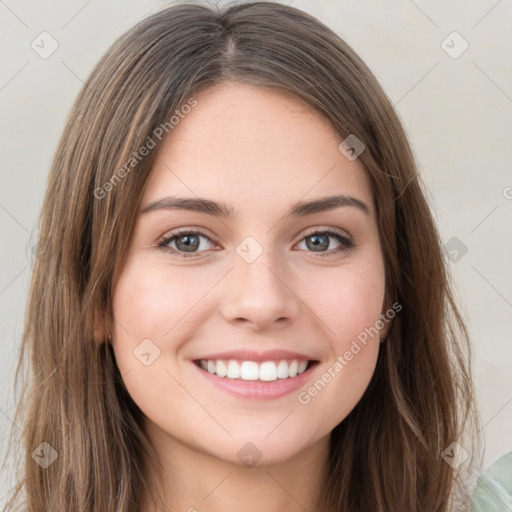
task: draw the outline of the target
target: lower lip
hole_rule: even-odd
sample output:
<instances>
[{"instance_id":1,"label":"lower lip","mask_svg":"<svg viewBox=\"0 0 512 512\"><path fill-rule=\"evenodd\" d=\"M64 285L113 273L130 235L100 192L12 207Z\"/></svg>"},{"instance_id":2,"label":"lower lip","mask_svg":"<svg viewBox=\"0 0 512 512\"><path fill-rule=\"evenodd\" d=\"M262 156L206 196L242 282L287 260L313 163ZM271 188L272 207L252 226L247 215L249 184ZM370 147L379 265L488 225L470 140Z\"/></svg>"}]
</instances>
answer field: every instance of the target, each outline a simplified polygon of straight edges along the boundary
<instances>
[{"instance_id":1,"label":"lower lip","mask_svg":"<svg viewBox=\"0 0 512 512\"><path fill-rule=\"evenodd\" d=\"M301 374L294 377L267 382L259 381L249 381L230 379L226 377L219 377L203 369L192 362L193 365L206 380L221 390L226 391L238 397L258 399L271 399L278 398L293 392L306 384L318 362L313 363Z\"/></svg>"}]
</instances>

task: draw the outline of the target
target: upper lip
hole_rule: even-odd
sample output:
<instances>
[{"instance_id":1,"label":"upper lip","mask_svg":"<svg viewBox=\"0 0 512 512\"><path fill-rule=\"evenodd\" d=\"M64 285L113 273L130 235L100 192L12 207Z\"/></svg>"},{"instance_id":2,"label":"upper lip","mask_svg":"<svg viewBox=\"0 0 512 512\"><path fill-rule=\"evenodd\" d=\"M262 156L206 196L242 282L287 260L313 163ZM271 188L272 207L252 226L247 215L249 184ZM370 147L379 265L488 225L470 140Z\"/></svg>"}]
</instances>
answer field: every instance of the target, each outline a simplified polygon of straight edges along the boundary
<instances>
[{"instance_id":1,"label":"upper lip","mask_svg":"<svg viewBox=\"0 0 512 512\"><path fill-rule=\"evenodd\" d=\"M315 359L306 355L295 352L279 349L260 352L244 349L242 350L238 350L215 353L216 354L206 354L193 360L230 360L251 361L260 362L286 359L291 360L295 359L300 360L311 361Z\"/></svg>"}]
</instances>

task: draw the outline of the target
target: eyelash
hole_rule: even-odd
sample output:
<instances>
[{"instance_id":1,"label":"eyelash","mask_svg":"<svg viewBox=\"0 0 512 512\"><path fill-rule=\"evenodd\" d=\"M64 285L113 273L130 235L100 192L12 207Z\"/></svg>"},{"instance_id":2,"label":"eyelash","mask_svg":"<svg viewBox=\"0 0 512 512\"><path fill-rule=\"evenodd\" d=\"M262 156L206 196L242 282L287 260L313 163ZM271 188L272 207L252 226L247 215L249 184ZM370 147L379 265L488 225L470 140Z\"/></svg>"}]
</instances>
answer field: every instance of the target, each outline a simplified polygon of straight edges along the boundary
<instances>
[{"instance_id":1,"label":"eyelash","mask_svg":"<svg viewBox=\"0 0 512 512\"><path fill-rule=\"evenodd\" d=\"M207 239L210 242L215 243L206 233L201 230L196 228L195 230L183 229L171 233L163 239L157 244L158 248L165 252L173 253L185 258L196 256L200 253L196 252L187 253L168 247L169 243L182 236L191 235L200 235ZM327 235L336 239L341 245L337 248L325 252L315 253L320 258L333 255L343 251L348 251L356 246L351 240L332 229L326 229L324 230L316 230L307 234L301 239L299 243L305 239L313 236L322 235ZM307 251L311 253L315 251Z\"/></svg>"}]
</instances>

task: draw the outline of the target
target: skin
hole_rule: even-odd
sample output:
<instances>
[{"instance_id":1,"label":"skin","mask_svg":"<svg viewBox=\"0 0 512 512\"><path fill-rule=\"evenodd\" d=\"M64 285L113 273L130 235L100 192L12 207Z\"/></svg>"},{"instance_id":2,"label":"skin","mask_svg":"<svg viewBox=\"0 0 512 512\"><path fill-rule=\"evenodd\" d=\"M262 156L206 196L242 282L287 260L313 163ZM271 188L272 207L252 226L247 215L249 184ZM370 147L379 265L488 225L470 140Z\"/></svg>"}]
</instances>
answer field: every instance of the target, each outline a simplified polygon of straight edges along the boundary
<instances>
[{"instance_id":1,"label":"skin","mask_svg":"<svg viewBox=\"0 0 512 512\"><path fill-rule=\"evenodd\" d=\"M342 139L322 116L293 96L265 88L229 83L212 87L195 96L198 103L171 131L164 141L140 206L169 195L206 198L231 205L239 213L231 219L177 209L159 209L139 214L127 260L114 287L114 312L116 323L112 344L127 390L146 416L144 427L162 461L167 492L166 510L228 512L237 510L278 512L316 509L325 473L330 433L358 403L373 376L383 331L369 340L366 346L307 404L299 403L296 391L276 399L261 400L236 397L215 388L201 376L191 361L208 353L247 348L261 350L280 348L305 353L320 362L302 390L306 390L344 354L363 329L374 325L384 311L385 274L373 200L367 176L358 160L350 161L337 149ZM369 216L356 207L346 206L297 218L284 216L294 202L312 200L336 194L348 194L369 205ZM213 241L200 237L201 245L192 257L181 257L157 246L160 241L178 228L202 228ZM354 242L354 248L333 253L342 244L332 236L320 240L330 245L316 250L307 245L307 235L330 227ZM133 356L135 348L148 337L161 353L148 367ZM255 239L264 252L250 264L235 251L248 235ZM252 468L244 465L236 454L248 441L257 447L262 456ZM154 511L149 492L143 496L143 512ZM169 246L178 251L176 238Z\"/></svg>"}]
</instances>

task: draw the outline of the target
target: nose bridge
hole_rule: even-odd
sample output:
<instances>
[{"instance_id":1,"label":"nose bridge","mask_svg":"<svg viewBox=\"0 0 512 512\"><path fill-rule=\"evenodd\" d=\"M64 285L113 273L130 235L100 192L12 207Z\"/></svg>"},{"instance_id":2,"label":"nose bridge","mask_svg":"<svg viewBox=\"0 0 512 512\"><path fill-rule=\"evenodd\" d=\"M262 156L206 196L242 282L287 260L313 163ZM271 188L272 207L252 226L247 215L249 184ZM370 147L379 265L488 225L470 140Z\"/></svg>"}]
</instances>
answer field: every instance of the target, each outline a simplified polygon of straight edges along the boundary
<instances>
[{"instance_id":1,"label":"nose bridge","mask_svg":"<svg viewBox=\"0 0 512 512\"><path fill-rule=\"evenodd\" d=\"M291 289L287 278L289 274L284 267L284 262L268 244L264 245L251 237L247 237L237 247L234 259L234 268L231 274L231 288L226 295L223 311L226 320L231 321L243 319L258 326L262 327L282 318L291 319L297 315L299 311L298 299Z\"/></svg>"}]
</instances>

